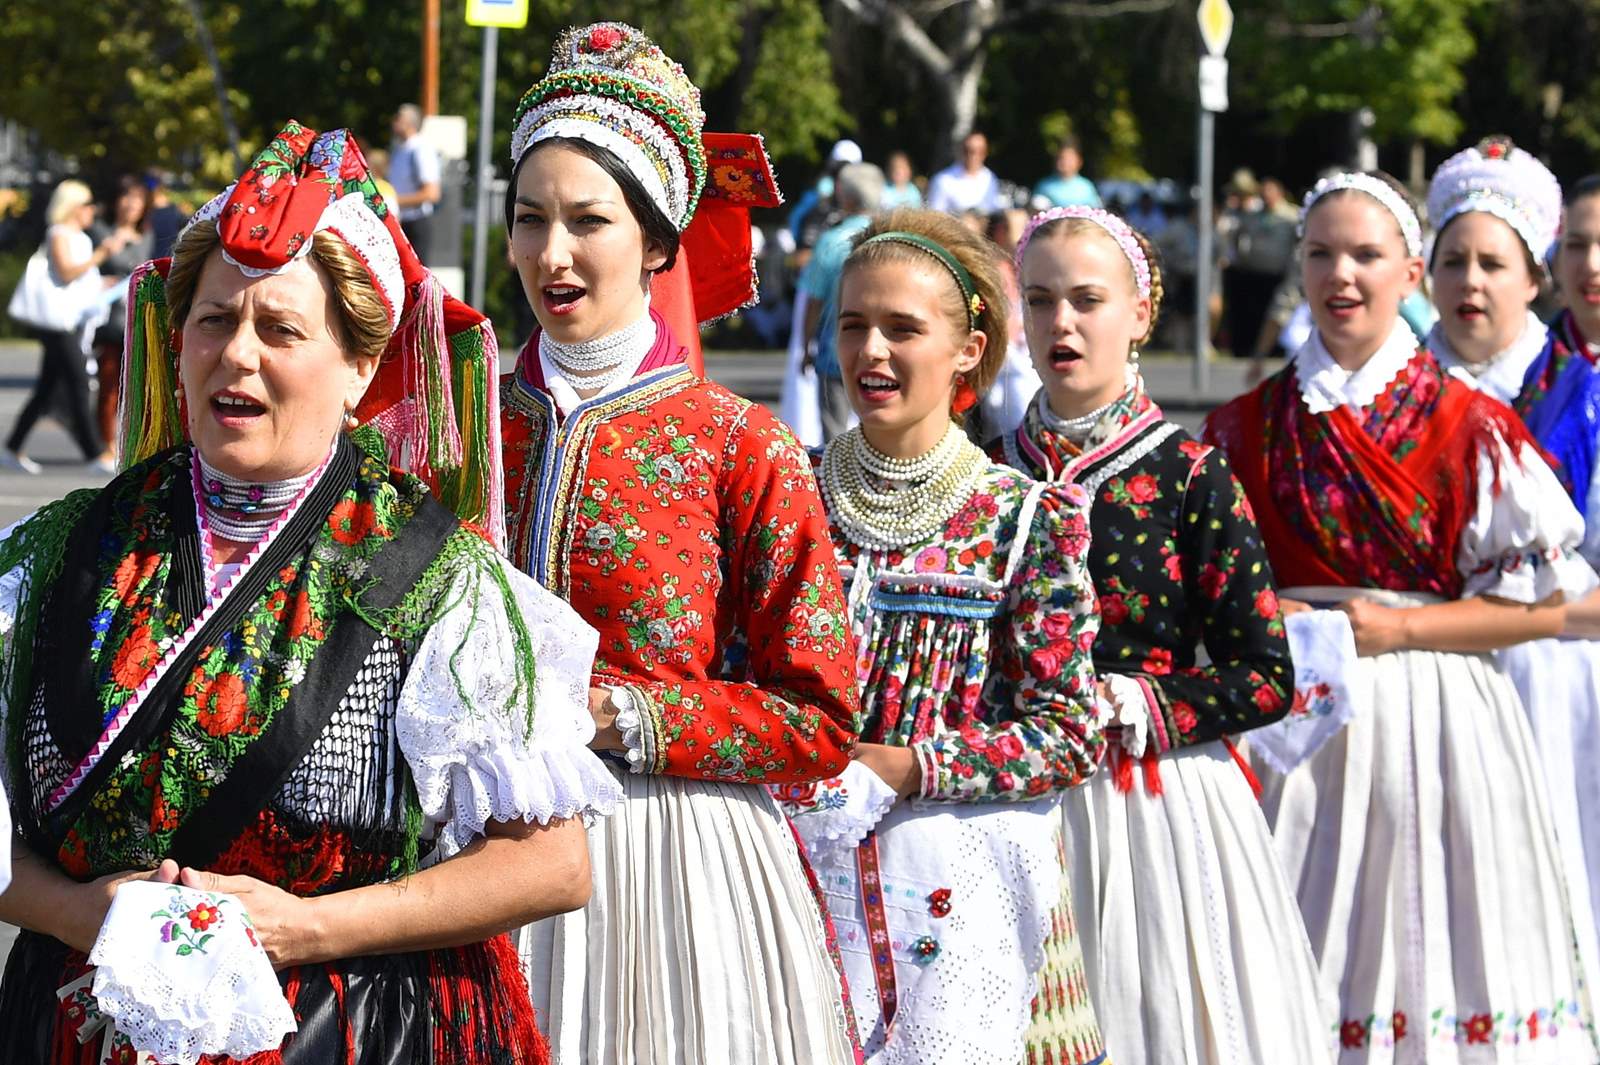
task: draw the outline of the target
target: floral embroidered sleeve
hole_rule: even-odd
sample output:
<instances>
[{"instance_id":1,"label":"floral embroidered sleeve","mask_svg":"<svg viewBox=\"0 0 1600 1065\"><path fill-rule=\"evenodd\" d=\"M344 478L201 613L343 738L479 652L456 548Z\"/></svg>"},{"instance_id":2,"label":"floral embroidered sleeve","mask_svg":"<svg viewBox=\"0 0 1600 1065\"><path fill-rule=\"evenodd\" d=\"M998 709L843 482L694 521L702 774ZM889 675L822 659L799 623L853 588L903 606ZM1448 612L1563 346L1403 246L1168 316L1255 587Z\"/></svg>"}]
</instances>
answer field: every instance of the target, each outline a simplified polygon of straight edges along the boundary
<instances>
[{"instance_id":1,"label":"floral embroidered sleeve","mask_svg":"<svg viewBox=\"0 0 1600 1065\"><path fill-rule=\"evenodd\" d=\"M856 739L857 698L853 678L853 649L844 618L844 601L823 507L808 457L786 428L763 409L751 406L730 435L719 476L725 582L718 608L735 612L731 645L749 658L730 672L737 680L655 682L629 686L640 712L644 769L693 778L766 783L803 782L837 776L847 764Z\"/></svg>"},{"instance_id":2,"label":"floral embroidered sleeve","mask_svg":"<svg viewBox=\"0 0 1600 1065\"><path fill-rule=\"evenodd\" d=\"M1021 542L1008 565L1005 610L997 625L993 669L984 688L984 704L1001 720L948 732L913 744L922 770L922 798L958 802L1022 801L1081 784L1095 769L1104 742L1094 704L1093 642L1100 624L1087 563L1089 540L1088 498L1078 485L1036 485L1037 505L1030 523L1026 504L1016 535Z\"/></svg>"},{"instance_id":3,"label":"floral embroidered sleeve","mask_svg":"<svg viewBox=\"0 0 1600 1065\"><path fill-rule=\"evenodd\" d=\"M1129 674L1145 689L1152 716L1151 742L1160 750L1199 743L1273 723L1288 712L1293 675L1285 629L1265 549L1243 490L1221 452L1201 444L1184 444L1193 461L1185 491L1178 542L1165 573L1155 579L1181 583L1188 616L1183 638L1203 640L1211 664L1173 670L1171 651L1159 647L1151 652L1140 671Z\"/></svg>"}]
</instances>

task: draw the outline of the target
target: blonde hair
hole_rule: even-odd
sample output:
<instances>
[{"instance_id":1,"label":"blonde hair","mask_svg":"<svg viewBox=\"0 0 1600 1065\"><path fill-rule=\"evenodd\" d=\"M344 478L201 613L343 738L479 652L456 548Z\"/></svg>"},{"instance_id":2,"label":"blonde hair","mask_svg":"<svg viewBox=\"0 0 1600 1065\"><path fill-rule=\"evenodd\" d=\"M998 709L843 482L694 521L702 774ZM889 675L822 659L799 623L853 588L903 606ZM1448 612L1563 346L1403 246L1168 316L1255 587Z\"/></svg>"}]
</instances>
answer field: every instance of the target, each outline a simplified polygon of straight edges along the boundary
<instances>
[{"instance_id":1,"label":"blonde hair","mask_svg":"<svg viewBox=\"0 0 1600 1065\"><path fill-rule=\"evenodd\" d=\"M67 179L60 182L52 192L46 211L46 219L51 226L65 223L70 213L85 205L93 202L93 194L87 185L75 179Z\"/></svg>"},{"instance_id":2,"label":"blonde hair","mask_svg":"<svg viewBox=\"0 0 1600 1065\"><path fill-rule=\"evenodd\" d=\"M1097 236L1126 257L1113 237L1103 226L1087 218L1064 217L1051 220L1038 227L1031 236L1028 247L1032 249L1042 238L1063 237ZM1130 231L1144 255L1150 271L1150 315L1148 328L1145 335L1135 339L1135 346L1147 344L1155 334L1164 297L1164 283L1156 251L1151 241L1136 228L1129 226ZM1129 284L1137 294L1138 284L1132 262L1127 262ZM1019 273L1019 286L1023 283Z\"/></svg>"},{"instance_id":3,"label":"blonde hair","mask_svg":"<svg viewBox=\"0 0 1600 1065\"><path fill-rule=\"evenodd\" d=\"M1007 321L1009 302L997 262L1005 253L986 238L973 233L958 219L944 212L904 207L876 217L859 236L841 271L841 277L856 268L892 263L909 263L932 268L948 281L941 306L955 333L963 337L974 327L988 338L980 364L964 376L980 397L993 384L1007 355ZM974 325L969 326L968 308L956 278L929 252L906 244L888 241L867 244L874 236L895 231L914 234L941 246L967 271L984 306Z\"/></svg>"},{"instance_id":4,"label":"blonde hair","mask_svg":"<svg viewBox=\"0 0 1600 1065\"><path fill-rule=\"evenodd\" d=\"M336 312L329 329L347 356L381 357L392 334L385 303L364 264L342 239L327 230L315 233L309 258L331 282ZM212 252L222 244L214 221L196 223L184 232L175 245L166 285L169 314L174 328L182 328L190 312L201 269Z\"/></svg>"}]
</instances>

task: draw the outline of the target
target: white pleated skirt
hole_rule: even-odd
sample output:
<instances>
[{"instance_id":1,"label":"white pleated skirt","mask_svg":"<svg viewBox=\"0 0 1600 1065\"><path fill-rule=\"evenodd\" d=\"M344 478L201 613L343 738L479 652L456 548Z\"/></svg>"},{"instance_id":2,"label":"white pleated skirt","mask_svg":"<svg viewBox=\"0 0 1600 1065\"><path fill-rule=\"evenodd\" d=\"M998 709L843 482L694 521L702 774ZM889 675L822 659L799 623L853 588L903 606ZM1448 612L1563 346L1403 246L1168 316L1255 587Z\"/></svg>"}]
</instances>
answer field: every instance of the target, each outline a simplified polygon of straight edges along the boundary
<instances>
[{"instance_id":1,"label":"white pleated skirt","mask_svg":"<svg viewBox=\"0 0 1600 1065\"><path fill-rule=\"evenodd\" d=\"M790 826L764 787L617 772L627 795L617 811L588 830L594 893L585 909L530 925L517 937L537 1012L557 1065L851 1065L855 1060L839 970L829 952L824 922Z\"/></svg>"},{"instance_id":2,"label":"white pleated skirt","mask_svg":"<svg viewBox=\"0 0 1600 1065\"><path fill-rule=\"evenodd\" d=\"M1150 795L1139 772L1130 792L1118 791L1108 771L1065 795L1063 805L1070 871L1090 990L1110 1061L1186 1065L1293 1062L1300 1065L1332 1062L1334 1006L1331 986L1321 980L1292 892L1280 868L1258 801L1243 772L1221 741L1166 754L1159 761L1162 795Z\"/></svg>"},{"instance_id":3,"label":"white pleated skirt","mask_svg":"<svg viewBox=\"0 0 1600 1065\"><path fill-rule=\"evenodd\" d=\"M1563 865L1527 721L1513 685L1489 655L1407 651L1359 659L1352 686L1370 691L1370 706L1285 777L1263 769L1264 807L1324 976L1339 987L1339 1063L1429 1063L1433 1065L1590 1065L1599 1060ZM1373 595L1390 606L1417 605L1419 598Z\"/></svg>"},{"instance_id":4,"label":"white pleated skirt","mask_svg":"<svg viewBox=\"0 0 1600 1065\"><path fill-rule=\"evenodd\" d=\"M1567 880L1585 979L1593 1001L1600 992L1600 882L1600 640L1545 639L1521 644L1498 652L1496 658L1516 687L1533 733L1537 765L1544 781Z\"/></svg>"}]
</instances>

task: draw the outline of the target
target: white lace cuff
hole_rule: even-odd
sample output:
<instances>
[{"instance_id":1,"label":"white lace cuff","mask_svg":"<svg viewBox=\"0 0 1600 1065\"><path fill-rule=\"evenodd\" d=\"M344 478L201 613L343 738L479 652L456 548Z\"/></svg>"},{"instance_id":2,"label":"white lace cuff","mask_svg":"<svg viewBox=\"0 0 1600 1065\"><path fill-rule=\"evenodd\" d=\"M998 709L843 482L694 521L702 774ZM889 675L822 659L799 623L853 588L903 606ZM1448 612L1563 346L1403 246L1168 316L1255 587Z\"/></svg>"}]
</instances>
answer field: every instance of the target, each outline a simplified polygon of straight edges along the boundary
<instances>
[{"instance_id":1,"label":"white lace cuff","mask_svg":"<svg viewBox=\"0 0 1600 1065\"><path fill-rule=\"evenodd\" d=\"M773 786L771 790L798 831L812 859L842 861L841 854L855 848L896 803L898 796L876 773L858 761L852 760L839 777L802 784Z\"/></svg>"},{"instance_id":2,"label":"white lace cuff","mask_svg":"<svg viewBox=\"0 0 1600 1065\"><path fill-rule=\"evenodd\" d=\"M567 605L500 559L516 603L506 605L495 582L486 574L469 575L468 587L422 639L400 694L396 731L413 777L424 817L436 827L439 858L448 858L482 833L488 821L538 822L608 813L621 798L620 784L589 747L595 732L587 698L597 634ZM530 636L536 673L531 730L527 721L526 700L516 687L515 649L507 608L518 609Z\"/></svg>"},{"instance_id":3,"label":"white lace cuff","mask_svg":"<svg viewBox=\"0 0 1600 1065\"><path fill-rule=\"evenodd\" d=\"M246 912L235 897L144 880L120 885L92 951L92 1002L84 1003L84 981L76 981L57 992L69 1005L69 1016L85 1017L75 1034L85 1044L104 1026L111 1045L125 1041L136 1051L174 1065L192 1065L204 1054L240 1059L279 1048L285 1035L298 1027L265 951L258 943Z\"/></svg>"},{"instance_id":4,"label":"white lace cuff","mask_svg":"<svg viewBox=\"0 0 1600 1065\"><path fill-rule=\"evenodd\" d=\"M641 712L640 704L645 697L629 687L619 686L610 690L609 698L616 710L615 726L621 734L625 749L627 766L631 773L645 773L654 763L654 741L653 720L650 715Z\"/></svg>"},{"instance_id":5,"label":"white lace cuff","mask_svg":"<svg viewBox=\"0 0 1600 1065\"><path fill-rule=\"evenodd\" d=\"M1135 759L1143 757L1151 737L1153 715L1146 689L1137 678L1118 674L1106 674L1101 676L1106 684L1110 714L1108 725L1118 729L1121 746L1127 755ZM1158 743L1158 750L1165 751L1166 747Z\"/></svg>"}]
</instances>

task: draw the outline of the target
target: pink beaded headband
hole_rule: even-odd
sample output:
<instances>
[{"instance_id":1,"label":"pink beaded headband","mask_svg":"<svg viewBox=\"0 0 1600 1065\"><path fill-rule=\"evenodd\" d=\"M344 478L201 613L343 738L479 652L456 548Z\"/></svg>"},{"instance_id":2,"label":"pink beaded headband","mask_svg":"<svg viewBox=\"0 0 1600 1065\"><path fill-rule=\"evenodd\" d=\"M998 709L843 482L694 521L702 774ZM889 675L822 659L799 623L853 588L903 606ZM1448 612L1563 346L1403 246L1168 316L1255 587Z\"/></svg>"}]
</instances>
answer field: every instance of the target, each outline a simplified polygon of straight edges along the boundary
<instances>
[{"instance_id":1,"label":"pink beaded headband","mask_svg":"<svg viewBox=\"0 0 1600 1065\"><path fill-rule=\"evenodd\" d=\"M1015 260L1019 274L1028 244L1038 229L1059 219L1074 218L1089 221L1104 230L1115 242L1131 264L1135 278L1137 291L1141 298L1149 298L1151 291L1151 268L1144 251L1132 228L1119 216L1100 208L1075 205L1051 208L1036 214L1031 218L1018 243Z\"/></svg>"}]
</instances>

